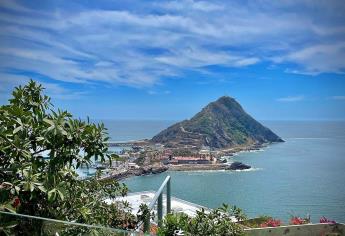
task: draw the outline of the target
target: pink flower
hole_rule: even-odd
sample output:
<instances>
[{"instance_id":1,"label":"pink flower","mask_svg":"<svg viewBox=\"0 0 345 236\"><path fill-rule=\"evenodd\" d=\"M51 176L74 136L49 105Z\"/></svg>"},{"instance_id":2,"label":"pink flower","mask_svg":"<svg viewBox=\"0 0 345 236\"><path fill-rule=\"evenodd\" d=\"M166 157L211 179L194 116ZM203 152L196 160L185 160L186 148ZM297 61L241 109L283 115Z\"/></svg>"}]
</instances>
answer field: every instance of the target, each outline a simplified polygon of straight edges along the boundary
<instances>
[{"instance_id":1,"label":"pink flower","mask_svg":"<svg viewBox=\"0 0 345 236\"><path fill-rule=\"evenodd\" d=\"M290 224L295 225L299 225L308 223L308 220L307 219L303 219L299 217L292 217L290 220Z\"/></svg>"},{"instance_id":2,"label":"pink flower","mask_svg":"<svg viewBox=\"0 0 345 236\"><path fill-rule=\"evenodd\" d=\"M326 217L322 216L320 219L320 223L325 223L336 224L336 221L327 219Z\"/></svg>"}]
</instances>

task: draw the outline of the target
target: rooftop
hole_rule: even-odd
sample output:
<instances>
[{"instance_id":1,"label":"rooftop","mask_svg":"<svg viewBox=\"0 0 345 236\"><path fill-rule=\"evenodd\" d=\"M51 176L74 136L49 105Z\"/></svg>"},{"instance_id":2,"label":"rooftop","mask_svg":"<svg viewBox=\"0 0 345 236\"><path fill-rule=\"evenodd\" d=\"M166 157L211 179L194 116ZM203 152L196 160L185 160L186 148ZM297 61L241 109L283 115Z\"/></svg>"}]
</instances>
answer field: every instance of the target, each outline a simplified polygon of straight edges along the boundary
<instances>
[{"instance_id":1,"label":"rooftop","mask_svg":"<svg viewBox=\"0 0 345 236\"><path fill-rule=\"evenodd\" d=\"M172 158L175 160L201 160L201 158L197 157L193 157L189 156L187 157L181 156L177 156Z\"/></svg>"},{"instance_id":2,"label":"rooftop","mask_svg":"<svg viewBox=\"0 0 345 236\"><path fill-rule=\"evenodd\" d=\"M138 212L140 204L144 203L145 204L149 205L153 198L156 192L152 191L142 191L144 192L139 192L129 193L127 196L118 198L114 201L127 201L130 205L132 209L132 213L135 214ZM193 203L174 197L173 198L172 196L171 201L172 212L182 212L192 217L196 215L196 211L202 209L203 207L206 211L210 210L206 207ZM166 207L166 196L167 195L163 194L163 211L165 211ZM113 200L107 199L109 200L105 200L110 203ZM163 212L164 215L167 212Z\"/></svg>"}]
</instances>

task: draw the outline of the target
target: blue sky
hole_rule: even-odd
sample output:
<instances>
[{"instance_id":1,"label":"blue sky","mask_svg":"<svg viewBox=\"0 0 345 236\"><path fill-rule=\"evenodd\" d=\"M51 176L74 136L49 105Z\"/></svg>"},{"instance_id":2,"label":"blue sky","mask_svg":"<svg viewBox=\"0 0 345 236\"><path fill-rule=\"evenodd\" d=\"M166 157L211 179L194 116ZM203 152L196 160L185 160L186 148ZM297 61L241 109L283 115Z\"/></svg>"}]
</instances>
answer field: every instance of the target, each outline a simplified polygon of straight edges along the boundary
<instances>
[{"instance_id":1,"label":"blue sky","mask_svg":"<svg viewBox=\"0 0 345 236\"><path fill-rule=\"evenodd\" d=\"M43 84L56 107L65 108L81 119L87 116L96 119L152 119L179 120L189 118L206 104L224 95L235 97L251 115L260 120L302 120L345 119L345 1L334 1L287 0L279 1L203 1L187 0L165 1L130 0L74 1L23 1L1 0L0 5L0 103L5 104L14 86L26 83L30 77Z\"/></svg>"}]
</instances>

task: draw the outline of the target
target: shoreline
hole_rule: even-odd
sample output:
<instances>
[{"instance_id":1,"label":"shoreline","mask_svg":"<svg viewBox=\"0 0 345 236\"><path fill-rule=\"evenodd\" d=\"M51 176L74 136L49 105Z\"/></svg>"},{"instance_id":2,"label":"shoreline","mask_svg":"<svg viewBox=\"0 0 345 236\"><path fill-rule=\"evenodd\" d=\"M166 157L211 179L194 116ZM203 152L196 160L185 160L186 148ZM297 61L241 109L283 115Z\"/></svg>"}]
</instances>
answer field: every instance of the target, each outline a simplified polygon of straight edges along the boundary
<instances>
[{"instance_id":1,"label":"shoreline","mask_svg":"<svg viewBox=\"0 0 345 236\"><path fill-rule=\"evenodd\" d=\"M137 176L143 176L147 175L163 173L169 169L167 166L148 166L144 167L141 167L137 169L134 169L120 172L111 174L107 176L99 178L101 179L99 180L113 179L118 180L122 180L130 177Z\"/></svg>"},{"instance_id":2,"label":"shoreline","mask_svg":"<svg viewBox=\"0 0 345 236\"><path fill-rule=\"evenodd\" d=\"M190 164L181 164L179 165L159 166L155 166L141 167L137 169L130 170L116 173L114 173L105 177L100 178L100 180L113 179L120 181L120 180L124 180L124 179L136 176L145 176L149 175L162 173L168 171L200 171L205 170L203 171L216 170L229 170L230 165L224 164L200 164L196 165Z\"/></svg>"},{"instance_id":3,"label":"shoreline","mask_svg":"<svg viewBox=\"0 0 345 236\"><path fill-rule=\"evenodd\" d=\"M226 163L217 163L215 164L195 164L163 165L157 165L143 166L139 168L111 174L105 177L101 178L101 180L106 179L114 179L119 181L128 178L135 176L143 176L162 173L168 171L193 171L226 170L233 171L237 169L230 169L230 165ZM263 143L265 144L242 147L237 147L229 149L222 150L223 154L222 156L227 156L232 158L240 153L257 151L261 150L266 147L276 143ZM138 143L138 141L135 142Z\"/></svg>"},{"instance_id":4,"label":"shoreline","mask_svg":"<svg viewBox=\"0 0 345 236\"><path fill-rule=\"evenodd\" d=\"M230 166L226 164L180 164L178 165L173 165L169 166L168 170L171 171L193 171L210 170L230 170L229 168Z\"/></svg>"}]
</instances>

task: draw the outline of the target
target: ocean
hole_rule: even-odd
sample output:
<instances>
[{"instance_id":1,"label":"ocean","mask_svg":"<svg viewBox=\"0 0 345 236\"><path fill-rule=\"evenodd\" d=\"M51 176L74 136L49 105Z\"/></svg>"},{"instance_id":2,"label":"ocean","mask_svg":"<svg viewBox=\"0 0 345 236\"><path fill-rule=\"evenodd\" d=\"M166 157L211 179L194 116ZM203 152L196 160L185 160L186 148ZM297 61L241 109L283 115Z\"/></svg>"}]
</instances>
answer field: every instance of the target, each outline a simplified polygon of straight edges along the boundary
<instances>
[{"instance_id":1,"label":"ocean","mask_svg":"<svg viewBox=\"0 0 345 236\"><path fill-rule=\"evenodd\" d=\"M167 172L156 175L134 177L124 180L131 192L150 190L157 190L164 179L169 174L172 178L172 195L210 208L220 207L222 203L239 206L250 217L262 215L269 215L282 220L287 223L292 214L304 217L310 214L312 222L318 222L320 217L324 216L339 222L345 222L345 121L264 121L263 123L286 141L283 143L273 144L261 150L253 152L242 152L231 159L253 166L249 171L211 171ZM170 121L104 121L109 130L109 134L112 140L131 140L149 138L174 122Z\"/></svg>"}]
</instances>

